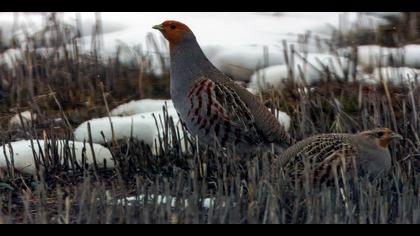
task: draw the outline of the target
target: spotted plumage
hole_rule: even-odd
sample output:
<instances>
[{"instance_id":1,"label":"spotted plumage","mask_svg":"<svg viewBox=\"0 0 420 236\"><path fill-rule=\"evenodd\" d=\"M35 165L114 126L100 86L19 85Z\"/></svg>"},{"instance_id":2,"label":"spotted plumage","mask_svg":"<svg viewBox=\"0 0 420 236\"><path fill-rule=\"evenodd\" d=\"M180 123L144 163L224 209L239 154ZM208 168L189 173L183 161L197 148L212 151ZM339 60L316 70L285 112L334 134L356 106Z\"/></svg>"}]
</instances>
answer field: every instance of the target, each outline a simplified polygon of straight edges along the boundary
<instances>
[{"instance_id":1,"label":"spotted plumage","mask_svg":"<svg viewBox=\"0 0 420 236\"><path fill-rule=\"evenodd\" d=\"M310 165L310 168L315 178L321 179L330 178L334 171L337 173L340 168L345 172L351 171L355 173L364 174L368 174L372 176L377 176L387 172L391 166L391 157L388 148L388 144L394 139L399 139L402 137L386 128L380 128L372 130L366 131L355 134L326 134L316 135L303 140L288 148L285 152L280 155L280 164L285 168L292 168L302 172L306 165Z\"/></svg>"},{"instance_id":2,"label":"spotted plumage","mask_svg":"<svg viewBox=\"0 0 420 236\"><path fill-rule=\"evenodd\" d=\"M170 44L171 74L171 95L174 105L186 127L192 135L197 137L202 144L210 145L216 141L223 146L236 145L238 151L246 152L259 146L266 147L273 143L280 148L285 148L292 144L293 140L279 123L269 110L253 95L244 88L236 84L232 80L217 69L206 57L198 44L194 35L186 25L175 21L165 21L163 24L153 27L161 31Z\"/></svg>"}]
</instances>

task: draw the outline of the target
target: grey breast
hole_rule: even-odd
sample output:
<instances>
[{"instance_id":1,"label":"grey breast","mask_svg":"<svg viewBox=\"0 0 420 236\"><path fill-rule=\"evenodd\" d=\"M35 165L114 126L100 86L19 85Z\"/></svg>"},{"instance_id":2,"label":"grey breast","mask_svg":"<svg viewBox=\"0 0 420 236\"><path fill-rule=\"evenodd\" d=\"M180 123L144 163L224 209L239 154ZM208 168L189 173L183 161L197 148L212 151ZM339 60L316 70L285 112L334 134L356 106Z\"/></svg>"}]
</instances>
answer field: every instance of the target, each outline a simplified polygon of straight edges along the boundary
<instances>
[{"instance_id":1,"label":"grey breast","mask_svg":"<svg viewBox=\"0 0 420 236\"><path fill-rule=\"evenodd\" d=\"M371 140L367 140L366 138L361 138L356 135L354 137L354 143L357 147L359 155L356 161L359 169L371 176L375 177L379 175L387 173L391 167L391 156L388 148L383 148L381 147Z\"/></svg>"}]
</instances>

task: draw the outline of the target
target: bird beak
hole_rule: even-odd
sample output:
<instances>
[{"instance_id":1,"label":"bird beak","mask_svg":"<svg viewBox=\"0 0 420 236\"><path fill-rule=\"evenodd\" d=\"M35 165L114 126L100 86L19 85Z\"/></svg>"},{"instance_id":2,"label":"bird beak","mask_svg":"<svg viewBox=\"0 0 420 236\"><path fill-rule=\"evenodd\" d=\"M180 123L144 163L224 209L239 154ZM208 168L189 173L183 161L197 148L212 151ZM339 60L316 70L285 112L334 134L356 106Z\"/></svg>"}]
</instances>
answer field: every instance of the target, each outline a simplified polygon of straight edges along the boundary
<instances>
[{"instance_id":1,"label":"bird beak","mask_svg":"<svg viewBox=\"0 0 420 236\"><path fill-rule=\"evenodd\" d=\"M403 136L397 133L392 133L391 136L392 139L401 140L403 139Z\"/></svg>"},{"instance_id":2,"label":"bird beak","mask_svg":"<svg viewBox=\"0 0 420 236\"><path fill-rule=\"evenodd\" d=\"M162 24L158 25L156 25L151 28L161 31L165 30L164 29Z\"/></svg>"}]
</instances>

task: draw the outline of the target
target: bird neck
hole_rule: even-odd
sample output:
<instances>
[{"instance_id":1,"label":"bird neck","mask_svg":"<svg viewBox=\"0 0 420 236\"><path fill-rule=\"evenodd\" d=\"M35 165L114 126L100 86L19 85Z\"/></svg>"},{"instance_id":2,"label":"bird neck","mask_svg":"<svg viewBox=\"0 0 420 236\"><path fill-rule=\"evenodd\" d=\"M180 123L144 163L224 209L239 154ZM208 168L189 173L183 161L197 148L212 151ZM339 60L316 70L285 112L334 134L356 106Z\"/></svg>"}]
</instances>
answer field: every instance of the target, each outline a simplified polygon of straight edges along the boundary
<instances>
[{"instance_id":1,"label":"bird neck","mask_svg":"<svg viewBox=\"0 0 420 236\"><path fill-rule=\"evenodd\" d=\"M210 73L217 73L215 68L211 62L207 58L196 40L195 36L191 33L187 33L183 38L183 40L177 44L170 47L170 55L171 91L171 95L176 95L187 94L192 84L196 81L200 79L204 76L211 78Z\"/></svg>"},{"instance_id":2,"label":"bird neck","mask_svg":"<svg viewBox=\"0 0 420 236\"><path fill-rule=\"evenodd\" d=\"M371 174L372 175L376 175L380 173L385 170L389 169L391 165L391 156L389 151L387 147L384 147L376 142L372 140L367 140L364 136L356 142L360 158L357 161L358 166L363 170Z\"/></svg>"},{"instance_id":3,"label":"bird neck","mask_svg":"<svg viewBox=\"0 0 420 236\"><path fill-rule=\"evenodd\" d=\"M170 46L171 68L172 72L176 73L180 71L183 73L188 72L194 74L200 74L204 71L212 70L215 68L212 64L207 58L198 43L193 33L186 33L182 41L174 45Z\"/></svg>"}]
</instances>

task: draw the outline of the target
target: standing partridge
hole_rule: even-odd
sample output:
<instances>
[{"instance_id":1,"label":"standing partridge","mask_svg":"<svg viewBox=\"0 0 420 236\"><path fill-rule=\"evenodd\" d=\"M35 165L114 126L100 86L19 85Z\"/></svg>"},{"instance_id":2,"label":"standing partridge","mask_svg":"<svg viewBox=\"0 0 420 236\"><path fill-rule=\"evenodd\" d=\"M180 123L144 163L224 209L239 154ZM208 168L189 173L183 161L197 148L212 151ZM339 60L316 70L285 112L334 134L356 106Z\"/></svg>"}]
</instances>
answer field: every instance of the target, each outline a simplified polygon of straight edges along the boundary
<instances>
[{"instance_id":1,"label":"standing partridge","mask_svg":"<svg viewBox=\"0 0 420 236\"><path fill-rule=\"evenodd\" d=\"M297 143L284 151L280 156L280 163L282 167L289 166L297 169L302 168L305 162L312 164L311 168L316 178L331 177L332 172L345 165L346 171L353 167L353 170L357 170L359 174L366 174L372 177L376 177L383 173L386 173L391 167L391 156L388 147L389 143L394 139L402 139L401 135L395 133L387 128L379 128L371 130L365 131L355 134L324 134L312 136Z\"/></svg>"},{"instance_id":2,"label":"standing partridge","mask_svg":"<svg viewBox=\"0 0 420 236\"><path fill-rule=\"evenodd\" d=\"M171 76L170 91L174 106L187 129L192 135L198 137L199 142L206 145L210 145L216 140L222 146L235 145L237 152L247 152L256 147L272 144L281 149L288 147L293 141L276 119L264 105L253 95L244 88L234 83L231 79L216 68L207 58L200 47L193 32L185 24L175 21L167 21L153 27L161 32L169 42L170 52L170 72Z\"/></svg>"}]
</instances>

